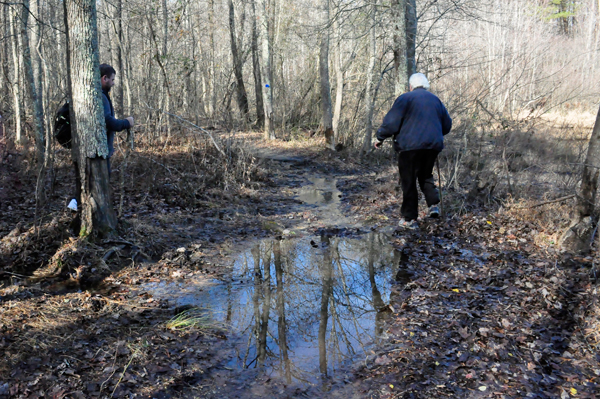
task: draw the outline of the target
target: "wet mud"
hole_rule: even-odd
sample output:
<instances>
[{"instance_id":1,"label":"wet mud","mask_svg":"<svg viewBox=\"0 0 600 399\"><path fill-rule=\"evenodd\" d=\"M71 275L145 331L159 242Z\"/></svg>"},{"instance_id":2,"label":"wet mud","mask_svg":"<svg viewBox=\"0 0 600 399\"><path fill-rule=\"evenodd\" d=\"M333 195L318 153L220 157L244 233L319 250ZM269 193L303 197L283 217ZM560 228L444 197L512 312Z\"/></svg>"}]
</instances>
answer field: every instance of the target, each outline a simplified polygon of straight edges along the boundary
<instances>
[{"instance_id":1,"label":"wet mud","mask_svg":"<svg viewBox=\"0 0 600 399\"><path fill-rule=\"evenodd\" d=\"M266 155L270 178L256 197L232 196L197 213L174 212L167 206L131 216L132 241L151 256L142 264L132 245L75 246L62 261L75 265L67 279L31 281L25 276L2 273L0 285L0 348L5 361L0 363L0 397L149 398L334 398L567 397L597 397L598 387L598 314L596 286L590 281L588 266L595 258L578 258L566 263L552 247L540 245L540 227L511 213L480 210L436 220L422 220L418 231L397 231L399 195L395 189L395 169L353 171L339 159L314 164L302 158ZM106 276L96 290L83 289L85 273L101 270ZM54 246L55 230L47 230L48 244ZM21 234L4 241L29 237Z\"/></svg>"},{"instance_id":2,"label":"wet mud","mask_svg":"<svg viewBox=\"0 0 600 399\"><path fill-rule=\"evenodd\" d=\"M149 283L140 288L160 300L166 300L178 307L197 307L210 317L210 321L227 332L228 342L223 349L229 351L231 359L226 365L237 375L236 380L243 380L242 370L258 368L272 379L302 387L319 384L324 377L339 377L352 362L365 357L365 352L375 346L383 333L383 324L389 309L390 284L399 255L391 246L387 235L370 233L360 238L320 237L305 237L300 239L268 240L258 242L236 259L230 274L225 276L227 281L197 281Z\"/></svg>"},{"instance_id":3,"label":"wet mud","mask_svg":"<svg viewBox=\"0 0 600 399\"><path fill-rule=\"evenodd\" d=\"M390 313L390 289L404 256L392 246L393 234L358 229L340 210L342 194L335 180L310 175L308 183L298 189L296 197L305 207L318 214L322 226L313 235L299 229L285 236L248 242L238 249L227 272L218 279L209 280L203 277L173 281L153 282L139 286L139 295L148 295L177 309L187 310L192 309L204 317L211 328L223 331L228 339L219 343L219 351L225 360L203 379L217 379L211 383L205 381L203 385L212 387L202 392L208 397L255 397L258 393L252 387L261 380L270 382L262 389L273 394L273 389L283 389L287 392L301 392L326 393L334 381L343 381L353 366L375 350L384 332L384 324ZM218 383L224 372L233 383L225 384Z\"/></svg>"}]
</instances>

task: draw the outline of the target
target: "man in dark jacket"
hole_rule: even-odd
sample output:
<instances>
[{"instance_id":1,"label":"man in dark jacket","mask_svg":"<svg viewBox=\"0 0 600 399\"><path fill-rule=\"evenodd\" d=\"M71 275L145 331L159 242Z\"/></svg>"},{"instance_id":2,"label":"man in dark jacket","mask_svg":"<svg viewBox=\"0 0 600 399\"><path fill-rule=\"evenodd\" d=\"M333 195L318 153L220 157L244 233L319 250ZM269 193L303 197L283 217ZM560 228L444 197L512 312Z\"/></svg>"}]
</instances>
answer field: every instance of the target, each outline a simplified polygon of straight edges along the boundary
<instances>
[{"instance_id":1,"label":"man in dark jacket","mask_svg":"<svg viewBox=\"0 0 600 399\"><path fill-rule=\"evenodd\" d=\"M393 137L394 150L398 153L398 164L403 194L401 213L400 227L413 229L417 227L418 204L417 180L429 208L429 217L438 217L440 213L437 205L440 201L439 194L433 179L433 168L438 155L443 148L443 136L450 132L452 125L452 121L445 107L438 97L428 91L429 83L424 74L416 73L409 78L410 91L397 98L391 109L384 118L381 127L377 130L375 148L379 148L385 139Z\"/></svg>"},{"instance_id":2,"label":"man in dark jacket","mask_svg":"<svg viewBox=\"0 0 600 399\"><path fill-rule=\"evenodd\" d=\"M108 64L102 64L99 66L101 78L102 96L107 135L107 141L109 152L107 159L109 178L111 174L110 158L114 152L114 140L115 132L121 131L130 128L134 126L134 121L132 117L128 117L125 119L116 119L114 115L114 109L110 98L109 93L115 82L116 70ZM78 164L74 160L73 164L76 178L75 192L74 197L69 203L67 207L74 211L78 211L78 202L81 196L81 180L79 174Z\"/></svg>"},{"instance_id":3,"label":"man in dark jacket","mask_svg":"<svg viewBox=\"0 0 600 399\"><path fill-rule=\"evenodd\" d=\"M107 64L101 64L100 69L102 92L102 96L106 126L107 136L107 141L109 152L107 159L109 177L111 173L110 158L114 152L114 141L115 133L133 127L134 121L131 116L124 119L116 119L111 99L109 93L115 82L116 71L113 67Z\"/></svg>"}]
</instances>

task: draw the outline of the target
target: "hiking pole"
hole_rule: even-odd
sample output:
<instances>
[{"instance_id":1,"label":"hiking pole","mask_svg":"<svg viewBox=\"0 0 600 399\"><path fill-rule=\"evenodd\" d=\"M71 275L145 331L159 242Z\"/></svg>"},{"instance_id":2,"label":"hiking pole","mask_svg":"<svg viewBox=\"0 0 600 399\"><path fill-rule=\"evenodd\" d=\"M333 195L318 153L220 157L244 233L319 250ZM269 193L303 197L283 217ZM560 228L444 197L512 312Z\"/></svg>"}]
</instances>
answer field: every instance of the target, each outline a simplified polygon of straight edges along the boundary
<instances>
[{"instance_id":1,"label":"hiking pole","mask_svg":"<svg viewBox=\"0 0 600 399\"><path fill-rule=\"evenodd\" d=\"M440 197L440 205L441 215L443 216L445 215L444 211L443 198L443 193L441 181L441 176L439 163L439 159L436 158L436 163L438 175L438 182Z\"/></svg>"},{"instance_id":2,"label":"hiking pole","mask_svg":"<svg viewBox=\"0 0 600 399\"><path fill-rule=\"evenodd\" d=\"M127 133L123 164L120 169L120 189L121 193L120 194L119 209L118 216L121 217L122 215L122 211L124 199L124 176L129 154L134 148L134 136L131 131L131 128L127 128Z\"/></svg>"}]
</instances>

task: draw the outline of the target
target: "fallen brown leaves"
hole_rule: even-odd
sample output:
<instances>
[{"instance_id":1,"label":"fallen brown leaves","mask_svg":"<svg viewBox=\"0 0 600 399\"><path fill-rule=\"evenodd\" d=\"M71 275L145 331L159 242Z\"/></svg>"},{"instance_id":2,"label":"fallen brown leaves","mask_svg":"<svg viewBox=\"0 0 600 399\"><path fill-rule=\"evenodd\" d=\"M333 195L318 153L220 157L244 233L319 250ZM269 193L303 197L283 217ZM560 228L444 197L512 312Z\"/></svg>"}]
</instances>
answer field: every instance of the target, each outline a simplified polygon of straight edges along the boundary
<instances>
[{"instance_id":1,"label":"fallen brown leaves","mask_svg":"<svg viewBox=\"0 0 600 399\"><path fill-rule=\"evenodd\" d=\"M389 331L390 350L359 372L372 384L373 397L421 398L466 397L576 397L596 397L600 375L597 340L598 322L597 306L598 292L590 268L593 258L581 259L567 257L546 247L538 247L534 243L537 232L531 225L508 214L499 213L485 216L469 215L454 220L426 222L419 233L402 237L398 242L409 260L399 266L405 273L395 287L391 300L396 313Z\"/></svg>"},{"instance_id":2,"label":"fallen brown leaves","mask_svg":"<svg viewBox=\"0 0 600 399\"><path fill-rule=\"evenodd\" d=\"M172 147L172 152L154 154L155 148L140 146L128 169L132 183L126 187L122 236L132 244L89 243L68 237L69 214L58 212L36 230L15 225L20 216L11 214L10 227L3 219L0 249L4 272L16 273L5 265L32 266L40 277L60 276L53 289L46 278L30 284L17 277L1 290L0 323L0 397L153 397L195 397L204 385L228 383L215 366L222 362L218 349L221 336L192 330L182 332L167 330L163 324L174 316L172 306L135 289L141 282L156 282L218 272L214 264L222 261L240 240L279 233L262 229L263 221L278 222L288 228L293 223L319 224L313 211L298 209L289 188L303 185L299 175L306 172L338 175L345 213L375 228L394 224L398 217L399 197L395 167L366 167L350 161L350 153L315 152L318 142L276 142L277 148L314 160L294 173L284 166L256 161L246 154L231 155L237 168L224 177L222 167L201 142ZM388 308L392 313L385 345L357 370L346 387L338 386L327 395L340 397L349 386L353 395L377 398L443 398L448 397L539 398L594 397L598 393L600 322L595 254L587 258L570 258L556 251L557 227L564 224L565 204L507 212L464 206L459 193L451 193L446 199L453 218L423 222L419 232L398 234L395 245L404 253ZM100 276L108 286L80 293L82 276ZM21 200L22 190L8 201L27 205L13 208L25 221L30 219L31 203ZM139 250L158 262L144 263L134 257ZM6 201L0 201L0 210L8 210ZM4 180L20 178L14 171Z\"/></svg>"}]
</instances>

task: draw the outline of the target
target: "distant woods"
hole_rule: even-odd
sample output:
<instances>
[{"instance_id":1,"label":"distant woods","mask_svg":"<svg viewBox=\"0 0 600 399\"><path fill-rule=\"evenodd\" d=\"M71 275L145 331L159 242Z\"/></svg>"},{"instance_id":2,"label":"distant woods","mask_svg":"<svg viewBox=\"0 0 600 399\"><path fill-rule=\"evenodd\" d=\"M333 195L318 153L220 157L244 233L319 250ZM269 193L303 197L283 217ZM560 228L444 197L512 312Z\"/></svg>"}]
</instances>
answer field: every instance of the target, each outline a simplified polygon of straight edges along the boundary
<instances>
[{"instance_id":1,"label":"distant woods","mask_svg":"<svg viewBox=\"0 0 600 399\"><path fill-rule=\"evenodd\" d=\"M441 97L457 120L468 120L478 113L492 114L497 120L518 118L566 107L592 108L599 90L600 1L534 0L398 0L356 1L318 0L313 1L253 0L160 1L116 0L97 2L100 62L112 64L117 71L117 83L112 94L118 116L134 114L145 132L159 140L173 134L178 121L161 110L202 125L220 125L232 130L263 129L267 140L305 129L327 135L327 145L362 146L396 96L406 90L408 76L416 70L425 73L432 82L432 90ZM36 149L42 162L54 112L67 97L66 41L62 2L55 0L30 0L1 3L0 80L0 109L9 137Z\"/></svg>"}]
</instances>

